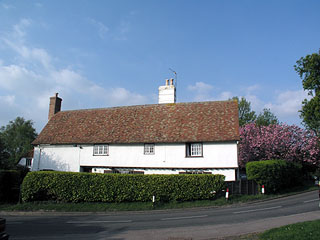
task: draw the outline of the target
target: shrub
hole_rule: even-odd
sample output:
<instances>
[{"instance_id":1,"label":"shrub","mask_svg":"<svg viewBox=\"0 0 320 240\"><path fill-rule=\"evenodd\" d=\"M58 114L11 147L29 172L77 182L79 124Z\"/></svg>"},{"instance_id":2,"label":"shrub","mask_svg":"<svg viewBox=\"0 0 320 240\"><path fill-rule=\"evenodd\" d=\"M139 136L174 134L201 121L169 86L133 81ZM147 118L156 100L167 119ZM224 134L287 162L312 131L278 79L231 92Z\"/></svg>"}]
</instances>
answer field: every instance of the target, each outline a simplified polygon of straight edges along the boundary
<instances>
[{"instance_id":1,"label":"shrub","mask_svg":"<svg viewBox=\"0 0 320 240\"><path fill-rule=\"evenodd\" d=\"M19 187L21 182L20 177L20 172L15 170L1 170L0 173L0 202L11 202L18 201L19 197Z\"/></svg>"},{"instance_id":2,"label":"shrub","mask_svg":"<svg viewBox=\"0 0 320 240\"><path fill-rule=\"evenodd\" d=\"M151 201L153 195L155 195L157 201L186 201L204 199L210 199L214 197L210 192L213 191L220 192L224 187L224 181L225 177L222 175L141 175L119 174L104 174L82 173L54 172L31 172L25 178L22 185L22 201L35 201L52 200L66 202L123 202L146 201Z\"/></svg>"},{"instance_id":3,"label":"shrub","mask_svg":"<svg viewBox=\"0 0 320 240\"><path fill-rule=\"evenodd\" d=\"M302 181L302 170L301 172L302 167L301 165L283 160L267 160L263 161L250 162L246 164L246 168L247 176L249 180L255 180L260 186L263 185L265 186L266 192L276 192L280 190L298 185L300 185Z\"/></svg>"}]
</instances>

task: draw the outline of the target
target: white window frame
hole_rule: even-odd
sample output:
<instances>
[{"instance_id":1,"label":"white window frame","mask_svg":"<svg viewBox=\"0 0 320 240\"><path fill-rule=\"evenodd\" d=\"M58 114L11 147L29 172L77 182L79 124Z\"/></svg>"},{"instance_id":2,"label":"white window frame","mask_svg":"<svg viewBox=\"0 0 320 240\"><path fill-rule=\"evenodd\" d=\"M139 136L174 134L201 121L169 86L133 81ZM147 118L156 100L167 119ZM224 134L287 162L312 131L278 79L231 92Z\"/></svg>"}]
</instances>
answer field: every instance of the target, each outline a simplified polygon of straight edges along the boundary
<instances>
[{"instance_id":1,"label":"white window frame","mask_svg":"<svg viewBox=\"0 0 320 240\"><path fill-rule=\"evenodd\" d=\"M186 146L186 157L203 157L203 144L201 143L187 143Z\"/></svg>"},{"instance_id":2,"label":"white window frame","mask_svg":"<svg viewBox=\"0 0 320 240\"><path fill-rule=\"evenodd\" d=\"M147 143L149 144L144 144L144 155L154 155L155 153L155 144L151 143Z\"/></svg>"},{"instance_id":3,"label":"white window frame","mask_svg":"<svg viewBox=\"0 0 320 240\"><path fill-rule=\"evenodd\" d=\"M109 145L107 144L96 144L95 146L94 144L93 151L93 155L96 156L108 156L109 154Z\"/></svg>"}]
</instances>

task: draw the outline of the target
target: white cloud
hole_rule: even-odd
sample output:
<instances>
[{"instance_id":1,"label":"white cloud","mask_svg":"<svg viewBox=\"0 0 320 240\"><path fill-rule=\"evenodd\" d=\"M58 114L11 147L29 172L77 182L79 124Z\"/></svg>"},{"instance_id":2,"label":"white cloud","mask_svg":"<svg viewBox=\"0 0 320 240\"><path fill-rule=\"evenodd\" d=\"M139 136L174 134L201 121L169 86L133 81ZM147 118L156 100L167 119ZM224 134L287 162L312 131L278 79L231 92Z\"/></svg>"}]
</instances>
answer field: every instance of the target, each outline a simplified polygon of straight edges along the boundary
<instances>
[{"instance_id":1,"label":"white cloud","mask_svg":"<svg viewBox=\"0 0 320 240\"><path fill-rule=\"evenodd\" d=\"M228 91L226 91L222 92L218 97L217 100L227 100L232 98L233 97L232 93Z\"/></svg>"},{"instance_id":2,"label":"white cloud","mask_svg":"<svg viewBox=\"0 0 320 240\"><path fill-rule=\"evenodd\" d=\"M16 8L12 5L4 3L3 3L1 4L3 8L7 10Z\"/></svg>"},{"instance_id":3,"label":"white cloud","mask_svg":"<svg viewBox=\"0 0 320 240\"><path fill-rule=\"evenodd\" d=\"M243 97L251 103L251 106L252 110L256 111L257 113L261 112L264 107L264 105L263 101L259 99L257 95L249 94L248 94Z\"/></svg>"},{"instance_id":4,"label":"white cloud","mask_svg":"<svg viewBox=\"0 0 320 240\"><path fill-rule=\"evenodd\" d=\"M22 37L25 36L26 32L25 33L25 28L31 25L31 21L32 20L28 19L22 18L24 19L21 19L19 23L13 26L13 31L14 29L13 34L14 34L18 37Z\"/></svg>"},{"instance_id":5,"label":"white cloud","mask_svg":"<svg viewBox=\"0 0 320 240\"><path fill-rule=\"evenodd\" d=\"M212 85L202 82L196 82L195 85L189 85L187 88L188 90L193 92L194 96L194 100L197 101L207 101L212 99L212 97L210 95L211 92L214 87Z\"/></svg>"},{"instance_id":6,"label":"white cloud","mask_svg":"<svg viewBox=\"0 0 320 240\"><path fill-rule=\"evenodd\" d=\"M93 26L97 29L99 37L102 39L105 39L106 38L109 31L109 28L104 24L103 23L96 20L92 18L90 18L89 21Z\"/></svg>"},{"instance_id":7,"label":"white cloud","mask_svg":"<svg viewBox=\"0 0 320 240\"><path fill-rule=\"evenodd\" d=\"M243 89L246 94L250 94L254 91L256 91L260 89L260 86L257 84L253 85L247 87Z\"/></svg>"},{"instance_id":8,"label":"white cloud","mask_svg":"<svg viewBox=\"0 0 320 240\"><path fill-rule=\"evenodd\" d=\"M64 99L63 109L71 109L114 106L121 105L129 105L146 103L148 98L139 94L117 86L110 86L110 88L105 88L89 80L80 73L73 69L67 68L57 68L52 61L52 57L47 50L40 48L35 48L25 43L26 27L31 24L31 20L26 19L22 19L19 23L13 26L12 31L8 33L0 39L4 46L13 53L15 58L19 60L14 64L8 64L1 60L0 69L0 89L3 96L0 97L0 104L3 108L0 112L2 117L0 124L5 125L4 121L8 122L12 120L12 116L20 116L33 120L38 131L43 127L47 120L49 100L50 96L57 92ZM15 106L9 109L4 107L10 105Z\"/></svg>"},{"instance_id":9,"label":"white cloud","mask_svg":"<svg viewBox=\"0 0 320 240\"><path fill-rule=\"evenodd\" d=\"M5 104L8 106L12 106L15 105L15 96L13 95L9 95L5 96L0 96L0 101L2 104L0 105Z\"/></svg>"},{"instance_id":10,"label":"white cloud","mask_svg":"<svg viewBox=\"0 0 320 240\"><path fill-rule=\"evenodd\" d=\"M23 67L16 65L10 65L6 66L0 66L0 87L4 89L21 93L25 92L28 90L32 90L32 89L36 83L39 76L33 72Z\"/></svg>"},{"instance_id":11,"label":"white cloud","mask_svg":"<svg viewBox=\"0 0 320 240\"><path fill-rule=\"evenodd\" d=\"M128 105L129 101L130 103L130 105L134 105L146 103L147 102L147 98L146 97L139 94L133 93L129 91L124 88L115 88L111 89L111 93L110 96L108 96L109 99L118 105Z\"/></svg>"},{"instance_id":12,"label":"white cloud","mask_svg":"<svg viewBox=\"0 0 320 240\"><path fill-rule=\"evenodd\" d=\"M311 97L303 90L299 90L295 91L285 91L278 94L274 103L269 103L265 104L265 108L270 108L272 112L274 112L277 116L282 117L289 117L296 116L302 105L302 101L306 98L308 99Z\"/></svg>"},{"instance_id":13,"label":"white cloud","mask_svg":"<svg viewBox=\"0 0 320 240\"><path fill-rule=\"evenodd\" d=\"M43 7L43 4L39 2L35 2L37 3L34 3L34 7L35 6L39 8Z\"/></svg>"}]
</instances>

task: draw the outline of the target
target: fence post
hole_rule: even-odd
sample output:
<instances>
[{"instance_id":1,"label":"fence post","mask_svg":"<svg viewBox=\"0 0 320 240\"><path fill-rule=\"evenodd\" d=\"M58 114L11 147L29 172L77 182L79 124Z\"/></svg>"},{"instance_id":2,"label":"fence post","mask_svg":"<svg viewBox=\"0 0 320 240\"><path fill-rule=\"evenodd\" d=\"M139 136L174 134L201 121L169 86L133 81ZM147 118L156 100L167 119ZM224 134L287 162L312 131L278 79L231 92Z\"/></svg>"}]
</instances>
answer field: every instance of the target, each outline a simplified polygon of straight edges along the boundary
<instances>
[{"instance_id":1,"label":"fence post","mask_svg":"<svg viewBox=\"0 0 320 240\"><path fill-rule=\"evenodd\" d=\"M319 192L319 209L320 207L320 180L318 184L319 190L318 189Z\"/></svg>"},{"instance_id":2,"label":"fence post","mask_svg":"<svg viewBox=\"0 0 320 240\"><path fill-rule=\"evenodd\" d=\"M229 188L227 188L226 190L226 194L225 197L227 201L229 197Z\"/></svg>"},{"instance_id":3,"label":"fence post","mask_svg":"<svg viewBox=\"0 0 320 240\"><path fill-rule=\"evenodd\" d=\"M152 206L154 209L155 205L155 195L153 195L152 200Z\"/></svg>"},{"instance_id":4,"label":"fence post","mask_svg":"<svg viewBox=\"0 0 320 240\"><path fill-rule=\"evenodd\" d=\"M265 189L263 184L262 186L262 194L266 193L265 192Z\"/></svg>"}]
</instances>

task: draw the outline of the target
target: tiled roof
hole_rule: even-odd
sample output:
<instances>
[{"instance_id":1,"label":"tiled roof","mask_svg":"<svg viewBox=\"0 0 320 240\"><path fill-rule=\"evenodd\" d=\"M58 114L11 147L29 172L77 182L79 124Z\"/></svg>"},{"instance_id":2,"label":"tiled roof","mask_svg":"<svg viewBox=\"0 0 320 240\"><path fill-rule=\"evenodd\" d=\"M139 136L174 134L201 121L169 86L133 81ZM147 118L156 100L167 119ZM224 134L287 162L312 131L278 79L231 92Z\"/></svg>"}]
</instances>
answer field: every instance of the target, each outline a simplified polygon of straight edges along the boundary
<instances>
[{"instance_id":1,"label":"tiled roof","mask_svg":"<svg viewBox=\"0 0 320 240\"><path fill-rule=\"evenodd\" d=\"M59 112L53 116L33 143L34 144L63 144L106 143L166 143L189 142L214 142L239 140L238 106L236 101L213 101L211 102L179 103L173 104L160 104L94 109L67 111L63 111Z\"/></svg>"}]
</instances>

